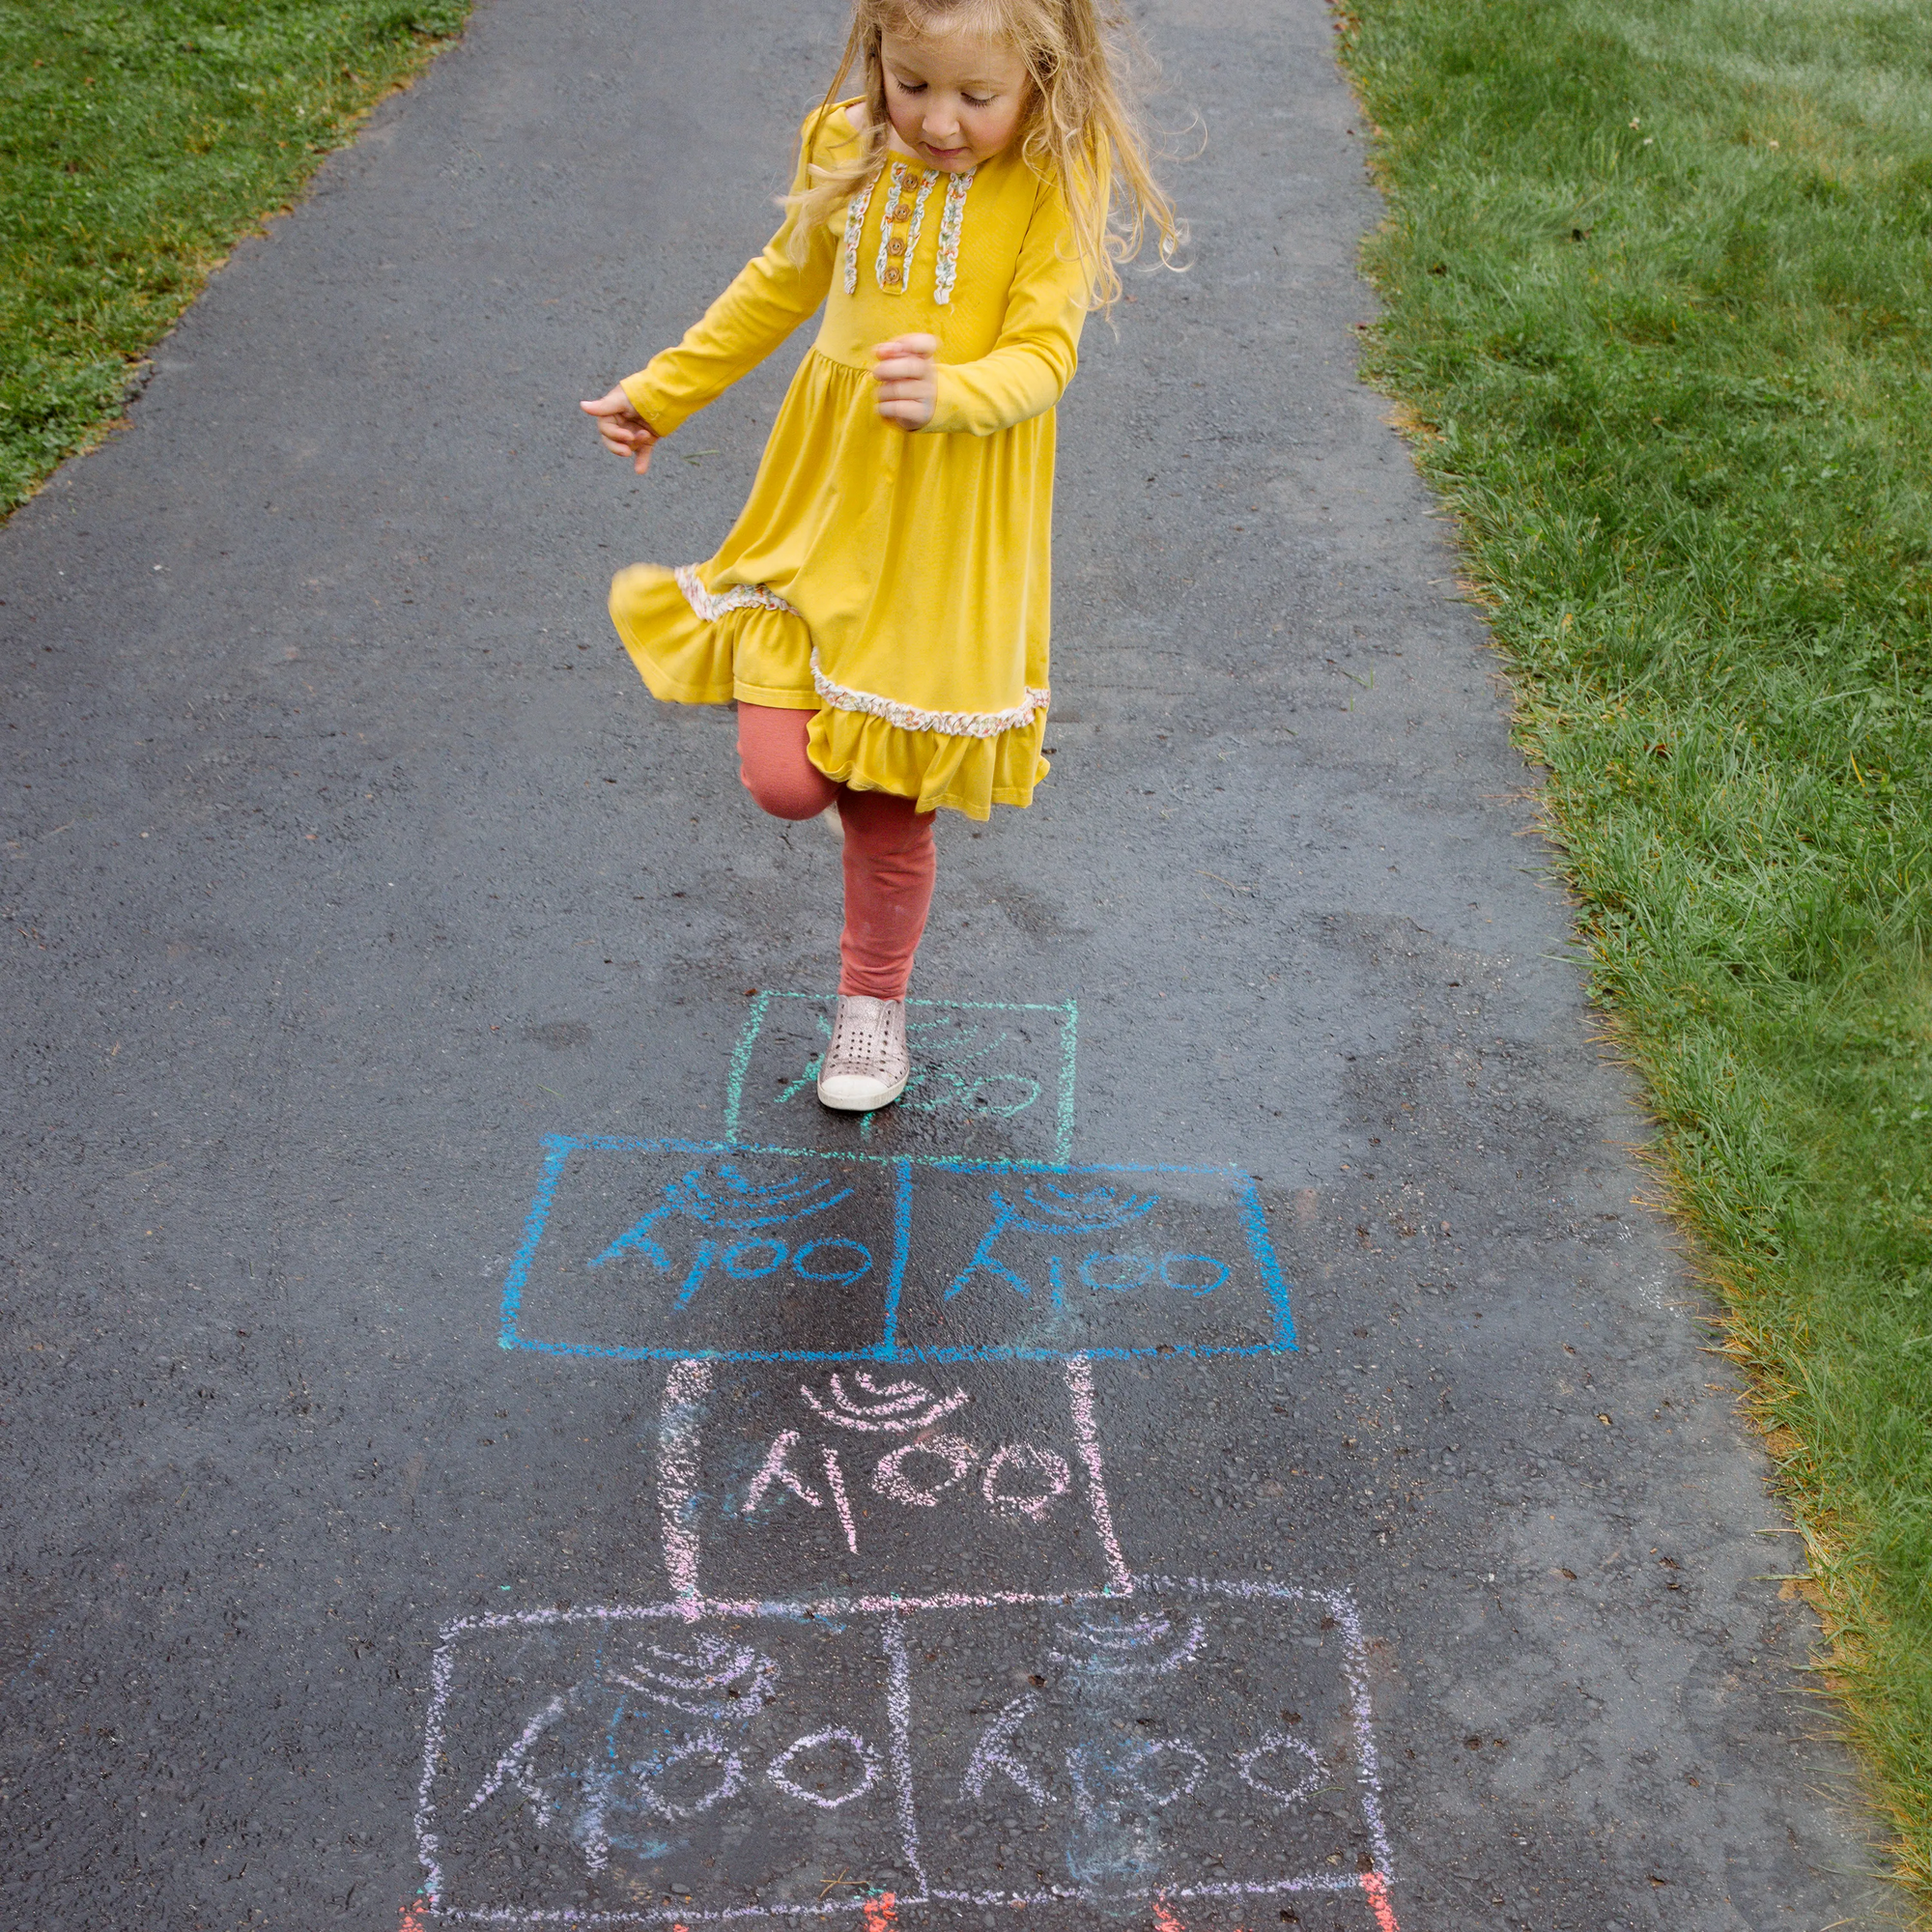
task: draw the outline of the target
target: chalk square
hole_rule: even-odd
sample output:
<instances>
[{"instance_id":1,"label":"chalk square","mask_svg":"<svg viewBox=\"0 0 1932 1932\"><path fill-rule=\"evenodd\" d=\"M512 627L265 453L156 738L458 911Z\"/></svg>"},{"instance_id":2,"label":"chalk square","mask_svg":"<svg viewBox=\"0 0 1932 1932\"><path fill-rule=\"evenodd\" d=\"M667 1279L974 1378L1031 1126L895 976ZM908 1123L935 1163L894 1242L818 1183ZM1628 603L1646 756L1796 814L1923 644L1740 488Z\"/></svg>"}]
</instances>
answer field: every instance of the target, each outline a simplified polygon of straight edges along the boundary
<instances>
[{"instance_id":1,"label":"chalk square","mask_svg":"<svg viewBox=\"0 0 1932 1932\"><path fill-rule=\"evenodd\" d=\"M1084 1167L937 1160L921 1166L913 1195L912 1236L894 1336L902 1356L939 1362L983 1359L1270 1352L1296 1347L1289 1293L1252 1179L1231 1168L1115 1165Z\"/></svg>"},{"instance_id":2,"label":"chalk square","mask_svg":"<svg viewBox=\"0 0 1932 1932\"><path fill-rule=\"evenodd\" d=\"M1021 1577L1034 1591L1103 1589L1122 1572L1091 1409L1068 1396L1057 1364L1020 1378L1000 1365L964 1364L942 1375L896 1365L755 1365L718 1375L706 1395L692 1475L694 1541L703 1588L710 1597L755 1600L781 1575L788 1590L912 1598L978 1587L987 1576Z\"/></svg>"},{"instance_id":3,"label":"chalk square","mask_svg":"<svg viewBox=\"0 0 1932 1932\"><path fill-rule=\"evenodd\" d=\"M554 1136L547 1139L544 1173L503 1292L500 1339L505 1348L638 1360L757 1354L788 1360L845 1360L880 1352L904 1264L909 1178L903 1166L681 1141Z\"/></svg>"},{"instance_id":4,"label":"chalk square","mask_svg":"<svg viewBox=\"0 0 1932 1932\"><path fill-rule=\"evenodd\" d=\"M449 1628L440 1652L417 1833L438 1914L519 1923L577 1919L627 1923L690 1915L785 1914L815 1909L827 1870L903 1893L917 1889L917 1862L907 1857L903 1742L893 1717L893 1663L877 1621L786 1611L696 1623L677 1605L469 1619Z\"/></svg>"},{"instance_id":5,"label":"chalk square","mask_svg":"<svg viewBox=\"0 0 1932 1932\"><path fill-rule=\"evenodd\" d=\"M1077 1016L1075 1003L906 1001L906 1019L914 1071L903 1095L889 1109L858 1116L827 1111L815 1098L815 1074L830 1033L835 994L760 991L752 1002L727 1075L724 1139L740 1144L895 1157L945 1154L1062 1161L1069 1157L1073 1130Z\"/></svg>"},{"instance_id":6,"label":"chalk square","mask_svg":"<svg viewBox=\"0 0 1932 1932\"><path fill-rule=\"evenodd\" d=\"M910 1628L915 1785L920 1793L921 1855L931 1897L1017 1906L1071 1892L1092 1903L1160 1896L1196 1901L1182 1916L1189 1926L1239 1926L1256 1897L1303 1891L1356 1892L1362 1870L1384 1870L1387 1856L1375 1791L1373 1746L1358 1698L1359 1644L1347 1602L1311 1593L1224 1595L1197 1586L1140 1592L1122 1602L1034 1603L969 1611L924 1610Z\"/></svg>"}]
</instances>

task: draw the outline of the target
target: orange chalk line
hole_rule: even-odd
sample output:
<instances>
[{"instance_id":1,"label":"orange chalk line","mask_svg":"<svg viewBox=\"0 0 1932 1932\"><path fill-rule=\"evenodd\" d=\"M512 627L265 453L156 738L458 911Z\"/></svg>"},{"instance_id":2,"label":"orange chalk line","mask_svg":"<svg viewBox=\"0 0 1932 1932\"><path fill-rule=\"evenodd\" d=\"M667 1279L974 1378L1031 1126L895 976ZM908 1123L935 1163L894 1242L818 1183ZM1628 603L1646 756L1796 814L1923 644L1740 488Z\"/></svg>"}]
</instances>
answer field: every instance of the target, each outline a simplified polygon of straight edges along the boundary
<instances>
[{"instance_id":1,"label":"orange chalk line","mask_svg":"<svg viewBox=\"0 0 1932 1932\"><path fill-rule=\"evenodd\" d=\"M1361 1884L1378 1920L1379 1932L1399 1932L1397 1921L1388 1898L1388 1881L1382 1873L1371 1871L1361 1875Z\"/></svg>"},{"instance_id":2,"label":"orange chalk line","mask_svg":"<svg viewBox=\"0 0 1932 1932\"><path fill-rule=\"evenodd\" d=\"M1378 1932L1399 1932L1399 1926L1388 1897L1388 1881L1381 1872L1370 1871L1360 1875L1360 1883L1378 1921ZM1165 1894L1156 1893L1153 1900L1153 1911L1156 1932L1187 1932L1184 1924L1170 1907ZM868 1920L867 1932L874 1932Z\"/></svg>"}]
</instances>

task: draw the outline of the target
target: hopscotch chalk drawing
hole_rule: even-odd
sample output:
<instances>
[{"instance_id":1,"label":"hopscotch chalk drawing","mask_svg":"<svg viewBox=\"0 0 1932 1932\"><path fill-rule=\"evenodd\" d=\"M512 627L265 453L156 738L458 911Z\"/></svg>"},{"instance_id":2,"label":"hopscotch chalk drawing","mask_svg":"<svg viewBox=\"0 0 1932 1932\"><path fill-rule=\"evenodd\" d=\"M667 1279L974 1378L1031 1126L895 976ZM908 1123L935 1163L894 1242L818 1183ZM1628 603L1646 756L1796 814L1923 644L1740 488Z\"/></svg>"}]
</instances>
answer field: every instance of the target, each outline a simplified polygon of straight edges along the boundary
<instances>
[{"instance_id":1,"label":"hopscotch chalk drawing","mask_svg":"<svg viewBox=\"0 0 1932 1932\"><path fill-rule=\"evenodd\" d=\"M728 1069L723 1141L553 1135L501 1297L500 1345L554 1357L664 1365L654 1485L668 1599L463 1618L445 1627L433 1663L416 1827L426 1882L412 1915L506 1926L705 1924L730 1919L859 1917L867 1932L1012 1910L1045 1932L1136 1910L1161 1932L1232 1932L1299 1917L1286 1899L1354 1901L1352 1925L1395 1932L1363 1633L1347 1591L1137 1574L1117 1534L1096 1414L1095 1361L1282 1354L1296 1348L1289 1293L1253 1179L1232 1167L1072 1163L1075 1004L908 1003L920 1077L883 1120L826 1117L810 1095L830 998L756 995Z\"/></svg>"},{"instance_id":2,"label":"hopscotch chalk drawing","mask_svg":"<svg viewBox=\"0 0 1932 1932\"><path fill-rule=\"evenodd\" d=\"M824 1874L851 1870L905 1906L1023 1907L1048 1925L1050 1909L1157 1897L1190 1903L1190 1923L1236 1925L1259 1904L1311 1893L1378 1898L1388 1864L1360 1627L1346 1596L1282 1586L1139 1577L1129 1601L1085 1593L737 1602L708 1599L464 1619L448 1627L436 1659L417 1822L433 1912L491 1923L664 1923L861 1913L863 1897L825 1896Z\"/></svg>"},{"instance_id":3,"label":"hopscotch chalk drawing","mask_svg":"<svg viewBox=\"0 0 1932 1932\"><path fill-rule=\"evenodd\" d=\"M933 1157L876 1157L681 1141L551 1136L537 1195L504 1286L500 1334L504 1348L639 1360L703 1356L739 1361L953 1362L1099 1355L1263 1353L1294 1348L1289 1293L1252 1179L1231 1168L1073 1166Z\"/></svg>"}]
</instances>

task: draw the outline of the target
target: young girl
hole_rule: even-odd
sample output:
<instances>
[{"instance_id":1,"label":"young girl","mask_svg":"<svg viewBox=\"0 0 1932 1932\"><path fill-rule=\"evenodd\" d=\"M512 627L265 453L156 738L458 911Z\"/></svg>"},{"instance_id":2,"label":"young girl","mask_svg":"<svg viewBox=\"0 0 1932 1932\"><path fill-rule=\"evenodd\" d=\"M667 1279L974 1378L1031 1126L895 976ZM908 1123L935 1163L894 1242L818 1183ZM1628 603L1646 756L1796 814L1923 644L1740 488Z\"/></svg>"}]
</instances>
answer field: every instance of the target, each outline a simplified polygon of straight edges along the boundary
<instances>
[{"instance_id":1,"label":"young girl","mask_svg":"<svg viewBox=\"0 0 1932 1932\"><path fill-rule=\"evenodd\" d=\"M1039 753L1047 705L1054 405L1073 373L1084 312L1119 295L1115 263L1137 253L1146 221L1156 224L1165 260L1180 238L1116 88L1102 0L858 0L845 50L823 104L807 119L784 226L680 342L586 410L608 446L646 470L654 446L770 353L824 301L824 323L780 411L747 505L716 556L676 570L639 564L614 578L610 608L618 633L655 696L683 703L737 702L741 779L766 812L798 821L837 805L842 830L845 906L839 998L816 1090L827 1107L863 1112L895 1100L910 1077L903 999L934 887L933 815L941 805L984 821L993 803L1024 808L1048 768ZM856 64L866 90L857 99L831 99Z\"/></svg>"}]
</instances>

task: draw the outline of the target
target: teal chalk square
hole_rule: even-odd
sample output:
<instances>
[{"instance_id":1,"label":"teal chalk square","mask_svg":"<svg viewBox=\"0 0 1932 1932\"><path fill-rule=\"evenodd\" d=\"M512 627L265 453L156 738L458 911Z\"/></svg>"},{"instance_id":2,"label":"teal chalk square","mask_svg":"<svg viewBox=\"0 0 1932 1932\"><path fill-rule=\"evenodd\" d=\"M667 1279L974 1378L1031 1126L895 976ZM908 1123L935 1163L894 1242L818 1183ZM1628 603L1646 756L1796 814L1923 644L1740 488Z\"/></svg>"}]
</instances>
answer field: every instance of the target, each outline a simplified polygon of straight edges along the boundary
<instances>
[{"instance_id":1,"label":"teal chalk square","mask_svg":"<svg viewBox=\"0 0 1932 1932\"><path fill-rule=\"evenodd\" d=\"M753 996L727 1076L724 1136L729 1142L828 1152L858 1151L913 1156L956 1155L1065 1162L1072 1155L1077 1003L975 1002L908 999L905 1011L914 1070L905 1092L891 1108L865 1115L838 1115L819 1106L814 1094L819 1059L830 1036L836 994L762 990Z\"/></svg>"},{"instance_id":2,"label":"teal chalk square","mask_svg":"<svg viewBox=\"0 0 1932 1932\"><path fill-rule=\"evenodd\" d=\"M536 1195L502 1290L499 1341L507 1349L628 1360L901 1362L1273 1352L1296 1347L1289 1293L1252 1179L1232 1167L1097 1165L841 1152L665 1139L549 1136Z\"/></svg>"}]
</instances>

